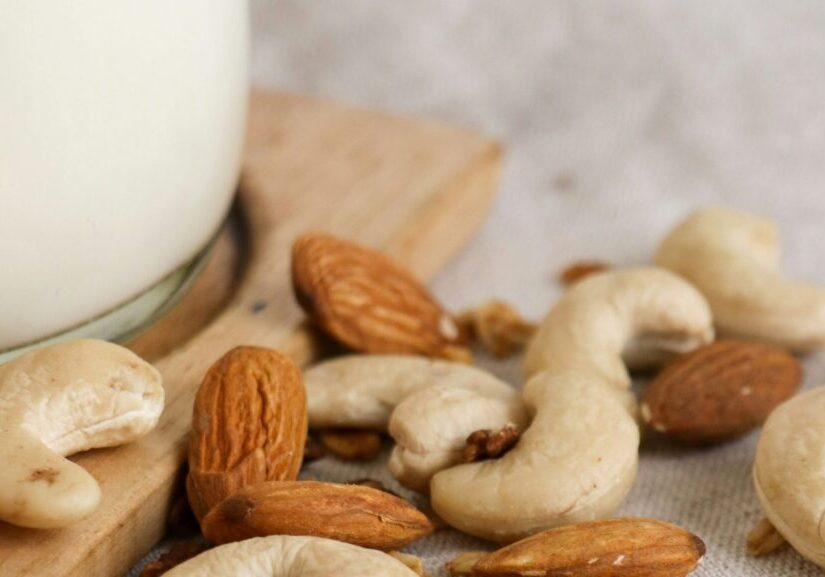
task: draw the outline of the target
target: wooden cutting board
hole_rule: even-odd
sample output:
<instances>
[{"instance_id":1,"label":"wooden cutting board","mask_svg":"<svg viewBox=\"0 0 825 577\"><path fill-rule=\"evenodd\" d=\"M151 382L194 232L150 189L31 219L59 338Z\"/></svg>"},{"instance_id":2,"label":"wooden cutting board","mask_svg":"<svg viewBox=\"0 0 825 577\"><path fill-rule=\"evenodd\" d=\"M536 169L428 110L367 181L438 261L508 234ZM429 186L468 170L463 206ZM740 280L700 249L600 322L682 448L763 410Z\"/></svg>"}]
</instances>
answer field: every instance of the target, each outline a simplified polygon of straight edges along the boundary
<instances>
[{"instance_id":1,"label":"wooden cutting board","mask_svg":"<svg viewBox=\"0 0 825 577\"><path fill-rule=\"evenodd\" d=\"M140 442L120 448L89 452L75 458L101 482L104 500L94 515L73 527L52 531L27 530L0 523L0 576L7 577L120 577L163 536L170 503L180 489L180 478L195 391L207 367L231 347L242 344L266 345L285 352L304 365L317 351L316 340L302 324L302 314L293 302L289 279L289 246L296 235L307 230L326 230L390 252L421 278L429 279L461 248L482 221L495 190L500 164L500 147L490 139L460 129L276 93L253 93L246 159L237 205L229 225L219 238L205 270L187 297L169 314L129 346L153 361L164 375L167 406L157 428Z\"/></svg>"}]
</instances>

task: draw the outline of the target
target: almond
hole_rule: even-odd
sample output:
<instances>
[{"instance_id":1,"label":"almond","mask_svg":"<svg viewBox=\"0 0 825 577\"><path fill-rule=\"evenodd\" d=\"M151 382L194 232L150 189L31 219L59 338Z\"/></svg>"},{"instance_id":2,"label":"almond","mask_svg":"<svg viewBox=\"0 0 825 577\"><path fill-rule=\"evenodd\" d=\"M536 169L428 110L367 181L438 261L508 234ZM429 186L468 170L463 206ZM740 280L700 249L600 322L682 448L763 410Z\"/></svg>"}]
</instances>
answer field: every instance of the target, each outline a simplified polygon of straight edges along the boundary
<instances>
[{"instance_id":1,"label":"almond","mask_svg":"<svg viewBox=\"0 0 825 577\"><path fill-rule=\"evenodd\" d=\"M679 358L659 373L648 387L644 395L641 410L643 419L655 430L686 442L707 443L728 439L744 433L763 422L774 408L795 393L802 379L802 370L799 361L783 349L759 343L730 340L722 340L700 348Z\"/></svg>"},{"instance_id":2,"label":"almond","mask_svg":"<svg viewBox=\"0 0 825 577\"><path fill-rule=\"evenodd\" d=\"M457 574L478 577L576 576L601 577L683 577L695 569L705 553L704 543L696 536L674 525L653 519L633 518L622 518L581 523L544 531L484 556L467 568L462 566L475 560L468 555L465 563L456 564Z\"/></svg>"},{"instance_id":3,"label":"almond","mask_svg":"<svg viewBox=\"0 0 825 577\"><path fill-rule=\"evenodd\" d=\"M195 515L199 520L215 505L245 486L272 480L292 480L296 478L301 465L307 430L306 397L299 369L291 360L273 350L254 347L238 347L227 353L209 369L196 396L189 450L189 473L187 479L187 493Z\"/></svg>"},{"instance_id":4,"label":"almond","mask_svg":"<svg viewBox=\"0 0 825 577\"><path fill-rule=\"evenodd\" d=\"M411 274L382 254L354 243L325 234L307 234L296 239L292 251L292 282L297 301L319 327L350 349L367 353L404 353L463 360L471 358L456 322Z\"/></svg>"},{"instance_id":5,"label":"almond","mask_svg":"<svg viewBox=\"0 0 825 577\"><path fill-rule=\"evenodd\" d=\"M426 516L406 501L388 493L365 486L336 484L311 481L261 483L244 489L220 503L203 519L202 528L207 539L219 544L261 536L281 534L323 537L366 547L387 550L400 548L430 533L432 526Z\"/></svg>"}]
</instances>

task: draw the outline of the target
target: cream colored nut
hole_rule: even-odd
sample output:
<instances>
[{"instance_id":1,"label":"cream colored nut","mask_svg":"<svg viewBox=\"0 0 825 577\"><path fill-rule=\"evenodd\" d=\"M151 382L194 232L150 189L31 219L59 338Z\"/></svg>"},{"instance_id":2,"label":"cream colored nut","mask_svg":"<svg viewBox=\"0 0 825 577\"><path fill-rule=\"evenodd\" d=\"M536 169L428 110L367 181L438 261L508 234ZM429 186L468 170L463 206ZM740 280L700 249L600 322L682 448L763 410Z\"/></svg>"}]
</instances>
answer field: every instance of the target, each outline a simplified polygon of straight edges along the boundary
<instances>
[{"instance_id":1,"label":"cream colored nut","mask_svg":"<svg viewBox=\"0 0 825 577\"><path fill-rule=\"evenodd\" d=\"M820 566L825 568L825 418L825 387L818 387L795 396L775 409L766 422L759 439L753 470L755 489L765 514L776 529L801 555Z\"/></svg>"},{"instance_id":2,"label":"cream colored nut","mask_svg":"<svg viewBox=\"0 0 825 577\"><path fill-rule=\"evenodd\" d=\"M747 535L746 544L746 550L747 554L755 557L769 555L784 547L787 543L786 539L781 535L767 518L763 518L757 524Z\"/></svg>"},{"instance_id":3,"label":"cream colored nut","mask_svg":"<svg viewBox=\"0 0 825 577\"><path fill-rule=\"evenodd\" d=\"M391 416L389 432L396 443L389 461L390 471L403 486L427 494L431 477L439 471L461 462L467 438L473 432L484 429L499 429L509 424L520 430L526 426L528 419L518 391L489 375L485 375L486 379L468 383L440 383L415 393L399 404ZM465 372L469 367L457 364L456 372Z\"/></svg>"},{"instance_id":4,"label":"cream colored nut","mask_svg":"<svg viewBox=\"0 0 825 577\"><path fill-rule=\"evenodd\" d=\"M406 566L415 572L420 577L430 577L427 572L421 559L418 557L398 551L392 551L387 554L402 562Z\"/></svg>"},{"instance_id":5,"label":"cream colored nut","mask_svg":"<svg viewBox=\"0 0 825 577\"><path fill-rule=\"evenodd\" d=\"M605 381L618 388L629 388L631 380L621 355L632 349L634 361L640 363L642 350L648 357L659 351L684 353L713 340L710 310L706 301L693 286L665 270L650 267L603 273L586 278L572 287L549 312L529 347L525 359L525 377L530 377L549 367L557 374L586 365L601 375Z\"/></svg>"},{"instance_id":6,"label":"cream colored nut","mask_svg":"<svg viewBox=\"0 0 825 577\"><path fill-rule=\"evenodd\" d=\"M391 471L406 487L425 492L430 478L437 471L460 461L467 436L478 429L499 428L510 422L521 427L527 420L517 392L510 386L484 371L465 364L403 355L352 355L318 364L305 372L310 427L354 427L384 430L388 428L396 443L390 462ZM432 420L423 416L439 409L439 418Z\"/></svg>"},{"instance_id":7,"label":"cream colored nut","mask_svg":"<svg viewBox=\"0 0 825 577\"><path fill-rule=\"evenodd\" d=\"M608 516L625 497L635 479L638 457L639 432L635 419L635 400L628 389L630 381L621 356L627 342L644 334L651 343L656 338L666 348L687 349L707 342L712 338L711 317L707 303L691 285L668 271L650 268L604 273L585 279L573 286L548 314L529 348L526 373L534 376L526 383L522 395L527 410L535 417L513 450L497 460L465 464L438 472L431 480L431 501L436 513L452 526L476 536L497 541L512 541L543 529ZM429 415L432 421L441 421L437 412Z\"/></svg>"},{"instance_id":8,"label":"cream colored nut","mask_svg":"<svg viewBox=\"0 0 825 577\"><path fill-rule=\"evenodd\" d=\"M778 271L778 236L775 224L768 219L727 209L716 208L698 211L676 226L661 243L656 256L656 263L681 275L690 281L705 295L711 306L717 328L721 334L769 342L797 350L811 350L825 347L825 287L788 279Z\"/></svg>"},{"instance_id":9,"label":"cream colored nut","mask_svg":"<svg viewBox=\"0 0 825 577\"><path fill-rule=\"evenodd\" d=\"M415 392L437 384L447 384L457 386L489 383L502 384L499 380L486 372L462 363L430 359L414 355L356 355L344 356L317 364L304 372L304 382L307 390L309 422L310 428L353 428L386 431L393 411L398 404Z\"/></svg>"},{"instance_id":10,"label":"cream colored nut","mask_svg":"<svg viewBox=\"0 0 825 577\"><path fill-rule=\"evenodd\" d=\"M183 563L166 573L164 577L274 577L354 577L378 576L385 577L418 577L416 573L401 561L385 553L331 540L313 537L283 536L268 536L219 546Z\"/></svg>"},{"instance_id":11,"label":"cream colored nut","mask_svg":"<svg viewBox=\"0 0 825 577\"><path fill-rule=\"evenodd\" d=\"M164 394L159 371L125 348L102 341L77 340L34 351L0 366L0 464L0 519L18 525L35 528L53 528L66 526L85 517L95 510L100 500L100 488L96 480L82 468L63 457L94 448L115 446L133 441L154 427L163 408Z\"/></svg>"}]
</instances>

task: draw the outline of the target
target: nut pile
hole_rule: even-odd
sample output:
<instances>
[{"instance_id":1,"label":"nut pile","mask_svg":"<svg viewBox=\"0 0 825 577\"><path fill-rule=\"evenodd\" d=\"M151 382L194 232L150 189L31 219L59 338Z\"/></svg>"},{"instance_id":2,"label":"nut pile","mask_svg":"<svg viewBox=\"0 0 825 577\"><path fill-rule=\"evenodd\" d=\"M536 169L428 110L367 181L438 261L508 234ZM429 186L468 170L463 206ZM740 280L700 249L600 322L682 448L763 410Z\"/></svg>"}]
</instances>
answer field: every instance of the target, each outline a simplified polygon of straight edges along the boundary
<instances>
[{"instance_id":1,"label":"nut pile","mask_svg":"<svg viewBox=\"0 0 825 577\"><path fill-rule=\"evenodd\" d=\"M296 239L292 254L292 280L296 299L315 325L350 351L302 370L276 350L247 346L235 348L216 361L203 378L194 404L186 495L210 550L187 544L148 567L144 574L174 577L323 575L409 577L426 574L419 558L397 551L437 530L438 522L502 545L497 551L465 553L445 566L450 575L476 577L583 575L591 577L686 576L701 563L706 545L692 532L656 518L610 518L634 484L642 427L682 443L701 445L726 442L765 423L755 460L754 483L766 517L748 537L748 552L764 555L788 542L805 557L825 568L825 484L821 475L825 441L825 387L794 396L802 380L801 364L792 353L825 347L825 288L786 279L777 272L776 234L769 220L717 208L696 213L674 228L659 247L655 267L624 269L594 261L571 266L561 276L566 291L539 324L524 319L510 306L497 300L454 316L408 272L381 253L329 235L309 234ZM0 368L0 429L36 459L0 446L7 467L37 489L72 480L71 500L50 511L41 499L22 511L11 502L21 492L5 473L0 478L0 519L31 527L60 527L91 513L99 498L99 487L87 473L62 457L77 451L127 442L153 427L164 402L158 374L150 366L113 345L83 341L33 353ZM370 479L348 485L297 479L303 463L323 457L368 461L380 455L387 434L395 444L387 466L401 485L430 497L432 516ZM472 345L500 357L524 351L524 382L519 391L472 364ZM111 406L133 409L124 429L98 428L100 435L77 442L73 430L95 428ZM658 371L639 400L631 392L631 369L656 366ZM72 365L74 389L59 391L47 377ZM77 399L90 392L102 403L79 405ZM108 387L112 375L132 375L118 387ZM31 422L54 434L37 436Z\"/></svg>"}]
</instances>

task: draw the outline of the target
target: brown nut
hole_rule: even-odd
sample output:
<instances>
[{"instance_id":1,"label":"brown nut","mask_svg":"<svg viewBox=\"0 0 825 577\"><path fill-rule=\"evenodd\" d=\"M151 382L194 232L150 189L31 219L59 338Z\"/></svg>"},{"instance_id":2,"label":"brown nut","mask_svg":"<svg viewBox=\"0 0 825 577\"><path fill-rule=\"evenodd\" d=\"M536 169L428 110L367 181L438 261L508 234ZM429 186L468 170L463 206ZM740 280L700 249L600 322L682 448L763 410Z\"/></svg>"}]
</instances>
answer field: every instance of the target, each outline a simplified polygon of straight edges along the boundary
<instances>
[{"instance_id":1,"label":"brown nut","mask_svg":"<svg viewBox=\"0 0 825 577\"><path fill-rule=\"evenodd\" d=\"M324 234L306 234L296 239L292 251L292 282L297 301L319 327L346 346L354 350L367 353L403 353L448 358L454 360L467 360L471 357L454 319L411 274L379 252L333 236Z\"/></svg>"},{"instance_id":2,"label":"brown nut","mask_svg":"<svg viewBox=\"0 0 825 577\"><path fill-rule=\"evenodd\" d=\"M724 339L699 348L679 358L660 372L649 385L643 396L641 411L643 419L654 430L686 442L707 443L728 439L743 434L763 422L774 408L795 393L801 381L802 371L799 361L783 349L765 344Z\"/></svg>"},{"instance_id":3,"label":"brown nut","mask_svg":"<svg viewBox=\"0 0 825 577\"><path fill-rule=\"evenodd\" d=\"M564 286L569 286L591 275L611 269L611 265L603 261L591 260L582 260L570 264L562 270L559 276L559 282Z\"/></svg>"},{"instance_id":4,"label":"brown nut","mask_svg":"<svg viewBox=\"0 0 825 577\"><path fill-rule=\"evenodd\" d=\"M476 431L469 435L466 441L466 445L462 453L462 460L465 462L473 462L489 458L496 458L500 457L512 448L519 440L521 433L519 429L513 425L507 425L498 431L484 430Z\"/></svg>"},{"instance_id":5,"label":"brown nut","mask_svg":"<svg viewBox=\"0 0 825 577\"><path fill-rule=\"evenodd\" d=\"M369 461L377 458L381 451L382 445L382 439L380 434L374 431L363 430L331 429L326 429L318 432L319 441L327 452L343 460L360 461Z\"/></svg>"},{"instance_id":6,"label":"brown nut","mask_svg":"<svg viewBox=\"0 0 825 577\"><path fill-rule=\"evenodd\" d=\"M696 536L674 525L653 519L633 518L619 518L581 523L544 531L486 555L466 556L453 565L456 575L469 575L473 577L584 576L592 577L684 577L698 566L705 552L704 543Z\"/></svg>"},{"instance_id":7,"label":"brown nut","mask_svg":"<svg viewBox=\"0 0 825 577\"><path fill-rule=\"evenodd\" d=\"M292 361L273 350L255 347L238 347L228 352L209 369L196 397L189 449L189 473L187 479L187 494L194 513L199 520L215 505L245 486L271 480L291 480L296 478L301 465L307 430L306 398L300 372Z\"/></svg>"},{"instance_id":8,"label":"brown nut","mask_svg":"<svg viewBox=\"0 0 825 577\"><path fill-rule=\"evenodd\" d=\"M263 483L245 488L216 506L201 522L206 539L219 544L267 535L302 535L328 538L366 547L387 550L398 549L432 532L433 528L426 516L406 501L388 493L365 486L336 484L311 481Z\"/></svg>"},{"instance_id":9,"label":"brown nut","mask_svg":"<svg viewBox=\"0 0 825 577\"><path fill-rule=\"evenodd\" d=\"M537 325L524 319L513 307L499 300L490 300L480 306L462 313L458 320L460 326L471 338L481 344L484 350L496 358L504 358L524 350L535 333Z\"/></svg>"}]
</instances>

